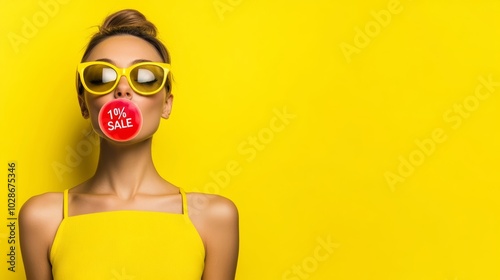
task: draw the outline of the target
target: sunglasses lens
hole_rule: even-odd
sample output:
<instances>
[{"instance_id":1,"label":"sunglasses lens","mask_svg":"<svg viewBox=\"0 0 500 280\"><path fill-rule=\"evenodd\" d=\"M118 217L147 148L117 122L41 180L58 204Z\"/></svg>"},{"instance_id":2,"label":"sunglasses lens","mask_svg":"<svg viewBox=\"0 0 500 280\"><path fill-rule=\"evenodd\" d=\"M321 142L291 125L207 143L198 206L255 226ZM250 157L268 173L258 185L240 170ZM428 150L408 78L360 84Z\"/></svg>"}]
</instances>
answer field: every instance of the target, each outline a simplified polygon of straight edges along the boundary
<instances>
[{"instance_id":1,"label":"sunglasses lens","mask_svg":"<svg viewBox=\"0 0 500 280\"><path fill-rule=\"evenodd\" d=\"M89 66L84 70L83 75L85 85L91 90L95 92L102 93L109 91L114 85L117 78L117 74L114 69L113 69L108 66L104 65L97 64Z\"/></svg>"},{"instance_id":2,"label":"sunglasses lens","mask_svg":"<svg viewBox=\"0 0 500 280\"><path fill-rule=\"evenodd\" d=\"M137 90L144 94L153 93L158 91L162 85L164 78L164 69L156 65L139 65L132 70L130 74L131 81Z\"/></svg>"}]
</instances>

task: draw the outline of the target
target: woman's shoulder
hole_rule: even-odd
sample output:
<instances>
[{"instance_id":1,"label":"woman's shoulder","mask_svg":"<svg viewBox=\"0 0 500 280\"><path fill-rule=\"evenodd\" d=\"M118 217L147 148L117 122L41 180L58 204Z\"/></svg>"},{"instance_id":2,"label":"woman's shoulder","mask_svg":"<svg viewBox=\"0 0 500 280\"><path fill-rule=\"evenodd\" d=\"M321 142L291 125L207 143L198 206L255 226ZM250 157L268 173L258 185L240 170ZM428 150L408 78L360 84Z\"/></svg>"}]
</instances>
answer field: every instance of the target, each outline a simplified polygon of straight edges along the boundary
<instances>
[{"instance_id":1,"label":"woman's shoulder","mask_svg":"<svg viewBox=\"0 0 500 280\"><path fill-rule=\"evenodd\" d=\"M206 218L213 219L223 219L223 220L236 218L238 215L238 210L236 206L232 200L223 196L215 194L211 194L195 192L190 192L186 194L187 197L188 211L193 214L197 214L202 215Z\"/></svg>"},{"instance_id":2,"label":"woman's shoulder","mask_svg":"<svg viewBox=\"0 0 500 280\"><path fill-rule=\"evenodd\" d=\"M63 210L63 192L48 192L42 194L36 195L27 200L22 206L20 211L19 216L21 220L45 222L55 219L59 219L62 218Z\"/></svg>"},{"instance_id":3,"label":"woman's shoulder","mask_svg":"<svg viewBox=\"0 0 500 280\"><path fill-rule=\"evenodd\" d=\"M187 201L189 217L197 229L205 244L207 244L207 240L213 239L216 236L223 236L228 233L235 233L238 231L239 217L238 210L233 201L220 195L192 192L194 193L187 193Z\"/></svg>"},{"instance_id":4,"label":"woman's shoulder","mask_svg":"<svg viewBox=\"0 0 500 280\"><path fill-rule=\"evenodd\" d=\"M225 269L229 273L225 279L233 278L238 256L239 240L239 224L238 211L236 205L229 199L219 195L199 193L187 193L189 215L202 240L207 253L205 263L205 269L204 274L211 275L218 279Z\"/></svg>"},{"instance_id":5,"label":"woman's shoulder","mask_svg":"<svg viewBox=\"0 0 500 280\"><path fill-rule=\"evenodd\" d=\"M47 259L53 241L58 228L63 218L63 193L45 193L34 196L25 202L21 208L19 215L19 223L20 241L23 257L30 265L30 270L36 269L36 272L31 271L31 273L36 273L37 276L42 275L50 275L50 265Z\"/></svg>"}]
</instances>

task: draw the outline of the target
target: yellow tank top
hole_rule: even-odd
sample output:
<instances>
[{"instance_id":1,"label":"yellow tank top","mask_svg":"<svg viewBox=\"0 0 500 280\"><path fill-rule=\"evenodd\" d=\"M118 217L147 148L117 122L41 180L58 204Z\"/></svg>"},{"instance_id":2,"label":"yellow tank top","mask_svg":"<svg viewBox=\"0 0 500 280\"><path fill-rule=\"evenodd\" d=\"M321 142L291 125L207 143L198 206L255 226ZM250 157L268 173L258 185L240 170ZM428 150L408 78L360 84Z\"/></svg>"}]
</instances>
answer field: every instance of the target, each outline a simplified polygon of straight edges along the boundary
<instances>
[{"instance_id":1,"label":"yellow tank top","mask_svg":"<svg viewBox=\"0 0 500 280\"><path fill-rule=\"evenodd\" d=\"M204 245L197 231L188 216L186 197L185 193L181 188L180 193L182 197L183 210L182 214L147 211L129 210L121 210L68 216L68 189L63 192L63 218L55 236L50 253L50 258L54 280L101 280L148 280L153 279L200 280L203 274L205 254Z\"/></svg>"}]
</instances>

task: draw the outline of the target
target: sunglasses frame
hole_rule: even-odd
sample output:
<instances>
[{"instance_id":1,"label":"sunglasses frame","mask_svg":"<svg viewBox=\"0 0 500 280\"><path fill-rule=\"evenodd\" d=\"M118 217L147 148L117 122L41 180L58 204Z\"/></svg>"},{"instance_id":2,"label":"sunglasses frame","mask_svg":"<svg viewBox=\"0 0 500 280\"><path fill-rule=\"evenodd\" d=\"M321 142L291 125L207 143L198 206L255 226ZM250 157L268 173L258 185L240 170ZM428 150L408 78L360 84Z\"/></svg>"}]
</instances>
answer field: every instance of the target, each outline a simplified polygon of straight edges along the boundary
<instances>
[{"instance_id":1,"label":"sunglasses frame","mask_svg":"<svg viewBox=\"0 0 500 280\"><path fill-rule=\"evenodd\" d=\"M131 88L137 93L143 95L152 95L160 91L165 87L166 80L170 70L170 63L154 62L140 62L132 65L126 68L120 68L108 62L102 61L91 61L89 62L83 62L78 64L77 71L79 75L80 82L87 91L92 94L97 95L104 95L109 93L113 91L119 83L121 76L125 76ZM154 91L150 92L145 92L137 89L131 81L130 74L132 70L143 65L150 65L157 66L163 69L164 73L162 82L158 89ZM90 89L86 84L84 77L84 70L88 67L95 65L102 65L107 66L114 70L117 74L117 78L113 86L109 90L102 92L98 92Z\"/></svg>"}]
</instances>

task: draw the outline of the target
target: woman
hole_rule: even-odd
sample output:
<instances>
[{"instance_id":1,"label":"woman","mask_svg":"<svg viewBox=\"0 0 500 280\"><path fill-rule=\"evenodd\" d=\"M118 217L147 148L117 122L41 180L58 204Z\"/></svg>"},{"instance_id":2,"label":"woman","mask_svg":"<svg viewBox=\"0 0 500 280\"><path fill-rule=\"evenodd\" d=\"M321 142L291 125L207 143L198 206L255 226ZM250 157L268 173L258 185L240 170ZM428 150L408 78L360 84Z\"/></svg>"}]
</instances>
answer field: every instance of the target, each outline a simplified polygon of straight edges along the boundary
<instances>
[{"instance_id":1,"label":"woman","mask_svg":"<svg viewBox=\"0 0 500 280\"><path fill-rule=\"evenodd\" d=\"M231 201L221 196L197 193L187 193L160 177L153 164L151 150L152 137L158 127L161 118L168 119L172 108L171 77L169 70L170 58L166 48L156 37L156 27L136 10L122 10L109 16L91 40L78 67L77 80L78 99L83 117L90 119L94 130L100 137L100 151L98 164L95 174L88 180L62 193L46 193L29 199L23 206L20 213L20 239L27 280L41 279L168 279L185 280L194 279L215 280L234 279L238 254L238 211ZM125 130L128 126L136 128L133 132L118 135L112 133Z\"/></svg>"}]
</instances>

